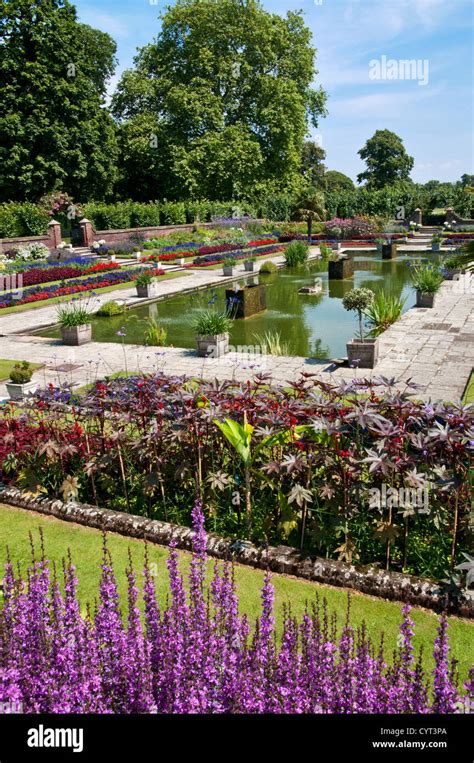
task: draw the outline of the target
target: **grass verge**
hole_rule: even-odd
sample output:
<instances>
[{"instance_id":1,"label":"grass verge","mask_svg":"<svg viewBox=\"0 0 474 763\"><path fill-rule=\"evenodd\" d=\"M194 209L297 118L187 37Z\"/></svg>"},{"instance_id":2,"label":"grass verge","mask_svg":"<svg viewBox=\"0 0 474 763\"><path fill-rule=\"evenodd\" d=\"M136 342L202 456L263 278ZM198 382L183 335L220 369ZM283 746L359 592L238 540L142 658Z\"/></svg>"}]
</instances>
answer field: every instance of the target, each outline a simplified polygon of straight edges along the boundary
<instances>
[{"instance_id":1,"label":"grass verge","mask_svg":"<svg viewBox=\"0 0 474 763\"><path fill-rule=\"evenodd\" d=\"M0 504L0 565L5 563L7 544L14 564L19 563L24 572L31 558L29 532L33 533L36 545L39 551L38 527L43 528L46 558L59 564L70 548L77 570L79 599L83 608L97 597L102 551L102 537L99 531L32 512ZM305 602L313 600L316 593L327 599L330 610L337 613L339 624L343 624L347 606L347 591L286 576L273 574L277 622L281 623L282 603L290 602L293 614L298 617L304 612ZM354 592L351 597L351 621L354 626L365 620L369 635L377 642L384 631L388 657L396 645L402 605ZM126 578L124 572L130 548L136 572L141 572L144 556L144 542L116 534L108 534L108 545L113 557L122 603L126 606ZM474 623L450 616L449 625L451 653L459 662L459 671L463 682L474 657ZM236 564L235 570L241 610L253 618L260 612L260 594L264 572ZM426 670L433 670L432 649L438 621L435 613L415 607L411 612L415 623L415 649L423 645ZM155 564L157 572L156 583L157 594L161 604L165 604L168 591L166 561L168 554L167 548L151 544L148 548L150 562ZM180 562L183 572L188 569L191 554L180 551ZM211 559L209 569L215 563Z\"/></svg>"}]
</instances>

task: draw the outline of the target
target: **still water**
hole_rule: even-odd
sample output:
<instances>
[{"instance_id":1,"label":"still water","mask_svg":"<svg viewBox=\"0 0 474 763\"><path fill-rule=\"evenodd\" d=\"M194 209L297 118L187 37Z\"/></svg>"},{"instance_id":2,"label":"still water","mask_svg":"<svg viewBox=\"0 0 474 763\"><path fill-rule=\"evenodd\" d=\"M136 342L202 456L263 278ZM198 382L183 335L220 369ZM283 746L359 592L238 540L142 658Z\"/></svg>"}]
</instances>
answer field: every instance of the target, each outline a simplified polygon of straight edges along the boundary
<instances>
[{"instance_id":1,"label":"still water","mask_svg":"<svg viewBox=\"0 0 474 763\"><path fill-rule=\"evenodd\" d=\"M256 344L255 335L268 331L279 332L283 341L288 343L290 354L325 359L344 357L346 353L346 342L354 336L357 326L357 316L344 310L341 298L353 287L367 287L376 291L383 289L388 293L405 298L404 312L415 304L415 294L409 279L409 264L416 257L401 253L395 260L382 260L378 254L362 253L354 256L355 272L353 277L343 281L329 280L327 276L327 262L314 261L305 266L280 270L276 273L257 277L259 282L266 285L267 310L251 317L234 321L230 336L230 343L235 346ZM195 348L194 333L189 323L199 309L208 307L210 300L217 309L225 310L225 288L233 288L228 285L193 293L179 295L153 304L131 309L124 314L110 318L93 318L93 340L100 342L121 342L143 345L147 319L151 314L167 331L167 346ZM322 292L315 295L302 295L297 292L301 287L313 285L316 276L322 279ZM59 337L59 331L54 327L41 332L42 336ZM124 329L125 337L116 335Z\"/></svg>"}]
</instances>

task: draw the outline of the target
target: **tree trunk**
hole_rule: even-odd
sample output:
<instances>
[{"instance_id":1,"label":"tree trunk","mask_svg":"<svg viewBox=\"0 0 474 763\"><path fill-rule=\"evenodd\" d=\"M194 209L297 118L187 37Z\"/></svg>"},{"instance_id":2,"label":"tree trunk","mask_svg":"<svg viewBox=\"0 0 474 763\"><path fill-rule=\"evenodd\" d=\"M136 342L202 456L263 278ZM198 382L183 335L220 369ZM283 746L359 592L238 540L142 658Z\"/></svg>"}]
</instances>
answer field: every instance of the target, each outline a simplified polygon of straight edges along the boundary
<instances>
[{"instance_id":1,"label":"tree trunk","mask_svg":"<svg viewBox=\"0 0 474 763\"><path fill-rule=\"evenodd\" d=\"M312 218L310 215L307 222L308 228L308 241L310 245L312 242Z\"/></svg>"}]
</instances>

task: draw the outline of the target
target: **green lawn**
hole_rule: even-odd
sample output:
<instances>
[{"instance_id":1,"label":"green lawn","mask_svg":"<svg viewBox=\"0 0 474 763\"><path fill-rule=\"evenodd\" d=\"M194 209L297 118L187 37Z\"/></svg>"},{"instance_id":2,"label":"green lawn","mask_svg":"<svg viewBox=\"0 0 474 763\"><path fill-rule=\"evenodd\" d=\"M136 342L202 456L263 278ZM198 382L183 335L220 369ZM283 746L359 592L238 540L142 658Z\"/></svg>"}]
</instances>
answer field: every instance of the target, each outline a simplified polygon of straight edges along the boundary
<instances>
[{"instance_id":1,"label":"green lawn","mask_svg":"<svg viewBox=\"0 0 474 763\"><path fill-rule=\"evenodd\" d=\"M66 300L66 296L61 296L21 305L0 309L0 316L7 314L22 312L33 309L37 309L55 304ZM95 292L100 295L110 292L133 287L136 281L130 281L102 288L91 288L91 292ZM189 274L183 270L181 271L173 271L158 277L158 282L178 277L185 277ZM73 296L87 295L87 292L79 292L75 295L68 295Z\"/></svg>"},{"instance_id":2,"label":"green lawn","mask_svg":"<svg viewBox=\"0 0 474 763\"><path fill-rule=\"evenodd\" d=\"M25 569L31 557L29 535L30 530L38 543L38 527L43 527L46 557L59 563L70 547L77 572L79 583L78 591L82 607L96 598L101 557L102 540L101 533L95 530L5 505L0 505L0 564L4 564L7 544L13 561ZM377 640L384 630L388 656L395 646L402 605L353 592L351 608L353 625L358 624L365 620L370 635ZM337 612L341 622L344 617L347 604L347 592L342 589L310 583L299 579L275 574L273 578L276 594L276 611L280 618L282 603L290 601L294 615L301 615L306 600L311 600L317 592L326 598L331 611ZM121 594L125 603L125 570L129 547L137 571L141 571L144 552L144 542L110 533L108 543L113 556ZM449 630L453 655L459 660L460 671L464 681L470 664L474 659L474 623L451 617ZM236 565L236 578L241 600L241 610L247 612L253 619L259 611L260 595L264 572L247 567ZM431 652L433 640L436 636L437 616L419 607L411 612L416 625L415 647L424 646L427 670L432 668ZM149 545L149 560L158 565L157 590L161 603L165 602L168 590L165 563L168 553L166 547ZM183 570L187 568L191 556L185 552L180 552ZM211 560L210 567L215 563Z\"/></svg>"},{"instance_id":3,"label":"green lawn","mask_svg":"<svg viewBox=\"0 0 474 763\"><path fill-rule=\"evenodd\" d=\"M9 379L11 370L16 364L21 363L21 361L15 360L0 359L0 381L3 381ZM41 368L43 364L30 363L30 368L34 370Z\"/></svg>"}]
</instances>

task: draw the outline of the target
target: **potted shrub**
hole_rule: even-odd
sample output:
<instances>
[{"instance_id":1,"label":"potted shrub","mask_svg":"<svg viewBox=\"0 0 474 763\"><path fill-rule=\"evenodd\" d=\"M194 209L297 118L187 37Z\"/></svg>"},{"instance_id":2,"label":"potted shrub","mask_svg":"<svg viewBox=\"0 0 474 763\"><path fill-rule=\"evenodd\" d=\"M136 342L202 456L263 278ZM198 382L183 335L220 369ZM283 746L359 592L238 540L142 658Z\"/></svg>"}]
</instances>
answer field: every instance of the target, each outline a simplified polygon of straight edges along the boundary
<instances>
[{"instance_id":1,"label":"potted shrub","mask_svg":"<svg viewBox=\"0 0 474 763\"><path fill-rule=\"evenodd\" d=\"M375 239L376 248L378 253L382 253L382 250L383 246L386 242L386 240L385 239L380 237Z\"/></svg>"},{"instance_id":2,"label":"potted shrub","mask_svg":"<svg viewBox=\"0 0 474 763\"><path fill-rule=\"evenodd\" d=\"M36 391L38 384L37 382L31 381L33 371L28 360L14 365L11 371L9 380L6 384L6 388L9 395L12 400L18 401L22 400L31 395Z\"/></svg>"},{"instance_id":3,"label":"potted shrub","mask_svg":"<svg viewBox=\"0 0 474 763\"><path fill-rule=\"evenodd\" d=\"M156 282L150 270L144 270L135 278L137 292L137 296L143 298L148 298L152 297L156 295Z\"/></svg>"},{"instance_id":4,"label":"potted shrub","mask_svg":"<svg viewBox=\"0 0 474 763\"><path fill-rule=\"evenodd\" d=\"M372 303L374 299L374 292L366 288L353 288L343 298L343 305L346 310L350 311L354 311L358 314L359 324L359 336L346 343L349 364L357 365L362 368L373 368L377 362L378 354L378 338L365 338L364 334L363 317L366 311Z\"/></svg>"},{"instance_id":5,"label":"potted shrub","mask_svg":"<svg viewBox=\"0 0 474 763\"><path fill-rule=\"evenodd\" d=\"M244 260L244 267L245 271L249 272L253 272L254 270L254 264L257 259L255 255Z\"/></svg>"},{"instance_id":6,"label":"potted shrub","mask_svg":"<svg viewBox=\"0 0 474 763\"><path fill-rule=\"evenodd\" d=\"M107 254L110 262L112 263L116 262L116 254L115 250L111 249L109 249Z\"/></svg>"},{"instance_id":7,"label":"potted shrub","mask_svg":"<svg viewBox=\"0 0 474 763\"><path fill-rule=\"evenodd\" d=\"M443 276L439 267L433 264L419 263L412 266L411 281L416 291L416 306L424 308L433 308L436 295L443 281Z\"/></svg>"},{"instance_id":8,"label":"potted shrub","mask_svg":"<svg viewBox=\"0 0 474 763\"><path fill-rule=\"evenodd\" d=\"M78 346L90 342L92 337L92 327L90 321L92 313L87 302L82 301L79 299L74 299L67 303L62 303L57 306L57 312L58 322L60 326L63 343L67 345Z\"/></svg>"},{"instance_id":9,"label":"potted shrub","mask_svg":"<svg viewBox=\"0 0 474 763\"><path fill-rule=\"evenodd\" d=\"M469 264L470 258L459 254L455 254L443 260L442 267L442 273L445 280L452 280L465 273L466 272L466 268Z\"/></svg>"},{"instance_id":10,"label":"potted shrub","mask_svg":"<svg viewBox=\"0 0 474 763\"><path fill-rule=\"evenodd\" d=\"M443 238L442 236L438 234L434 234L432 237L431 243L431 247L432 251L439 251Z\"/></svg>"},{"instance_id":11,"label":"potted shrub","mask_svg":"<svg viewBox=\"0 0 474 763\"><path fill-rule=\"evenodd\" d=\"M224 259L223 264L223 275L226 276L232 276L234 272L234 268L236 264L235 258L234 258L229 257Z\"/></svg>"},{"instance_id":12,"label":"potted shrub","mask_svg":"<svg viewBox=\"0 0 474 763\"><path fill-rule=\"evenodd\" d=\"M212 309L201 310L196 316L192 323L192 327L196 335L197 353L199 357L206 357L217 358L228 352L229 342L229 332L232 322L227 313L219 312Z\"/></svg>"}]
</instances>

